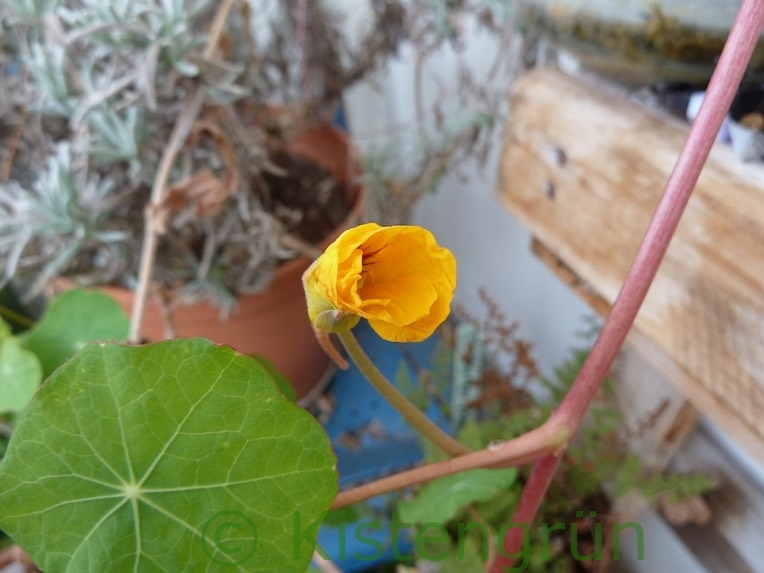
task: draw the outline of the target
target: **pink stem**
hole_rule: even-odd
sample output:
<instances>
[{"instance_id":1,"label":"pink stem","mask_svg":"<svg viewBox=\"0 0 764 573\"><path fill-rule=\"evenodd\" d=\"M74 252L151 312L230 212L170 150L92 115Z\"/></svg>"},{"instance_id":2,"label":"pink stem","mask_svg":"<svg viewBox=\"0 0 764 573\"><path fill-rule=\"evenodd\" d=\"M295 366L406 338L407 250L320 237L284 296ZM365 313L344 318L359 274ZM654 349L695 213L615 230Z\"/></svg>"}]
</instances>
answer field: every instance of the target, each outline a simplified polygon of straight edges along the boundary
<instances>
[{"instance_id":1,"label":"pink stem","mask_svg":"<svg viewBox=\"0 0 764 573\"><path fill-rule=\"evenodd\" d=\"M568 394L552 416L567 424L572 429L576 429L615 359L655 276L742 78L758 39L764 20L764 0L744 0L712 77L697 117L693 124L625 281L599 336ZM556 469L558 459L550 455L535 464L512 522L531 524ZM513 529L508 530L503 543L504 551L499 553L489 568L489 573L498 573L509 570L514 560L507 555L519 554L523 538Z\"/></svg>"},{"instance_id":2,"label":"pink stem","mask_svg":"<svg viewBox=\"0 0 764 573\"><path fill-rule=\"evenodd\" d=\"M534 464L532 472L524 487L522 495L506 533L495 559L491 566L490 572L507 571L506 567L511 567L517 558L521 556L529 532L515 524L531 524L537 512L552 479L559 462L561 456L552 454L545 457Z\"/></svg>"}]
</instances>

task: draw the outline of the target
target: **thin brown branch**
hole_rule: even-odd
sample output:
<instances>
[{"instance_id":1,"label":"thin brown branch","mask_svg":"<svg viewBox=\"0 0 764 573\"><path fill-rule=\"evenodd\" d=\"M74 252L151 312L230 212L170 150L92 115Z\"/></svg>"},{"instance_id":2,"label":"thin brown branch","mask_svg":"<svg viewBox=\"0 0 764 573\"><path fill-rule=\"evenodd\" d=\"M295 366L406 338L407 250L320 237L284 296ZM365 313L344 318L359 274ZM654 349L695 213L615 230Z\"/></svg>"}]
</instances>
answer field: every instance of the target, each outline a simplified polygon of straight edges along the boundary
<instances>
[{"instance_id":1,"label":"thin brown branch","mask_svg":"<svg viewBox=\"0 0 764 573\"><path fill-rule=\"evenodd\" d=\"M162 204L167 188L167 184L172 167L182 147L201 108L204 97L204 88L198 80L187 97L177 119L169 141L165 148L153 183L150 201L145 214L146 222L137 289L135 295L129 339L133 344L140 340L143 316L158 244L160 222L157 207ZM212 24L203 56L207 58L211 57L218 42L226 20L235 0L224 0L219 6Z\"/></svg>"},{"instance_id":2,"label":"thin brown branch","mask_svg":"<svg viewBox=\"0 0 764 573\"><path fill-rule=\"evenodd\" d=\"M7 154L0 166L0 181L8 181L12 167L24 129L24 125L26 118L26 110L22 108L19 114L19 121L14 128L9 138L10 140L6 146Z\"/></svg>"},{"instance_id":3,"label":"thin brown branch","mask_svg":"<svg viewBox=\"0 0 764 573\"><path fill-rule=\"evenodd\" d=\"M208 39L203 52L203 57L207 59L213 56L214 51L217 46L226 21L231 10L236 0L223 0L218 8L214 19L209 31Z\"/></svg>"},{"instance_id":4,"label":"thin brown branch","mask_svg":"<svg viewBox=\"0 0 764 573\"><path fill-rule=\"evenodd\" d=\"M187 98L177 120L170 138L164 151L152 188L151 199L145 213L146 223L140 263L138 283L132 310L132 317L129 341L136 344L140 339L143 316L156 254L161 225L158 206L162 203L165 193L170 172L177 156L201 107L204 93L201 85L197 84Z\"/></svg>"}]
</instances>

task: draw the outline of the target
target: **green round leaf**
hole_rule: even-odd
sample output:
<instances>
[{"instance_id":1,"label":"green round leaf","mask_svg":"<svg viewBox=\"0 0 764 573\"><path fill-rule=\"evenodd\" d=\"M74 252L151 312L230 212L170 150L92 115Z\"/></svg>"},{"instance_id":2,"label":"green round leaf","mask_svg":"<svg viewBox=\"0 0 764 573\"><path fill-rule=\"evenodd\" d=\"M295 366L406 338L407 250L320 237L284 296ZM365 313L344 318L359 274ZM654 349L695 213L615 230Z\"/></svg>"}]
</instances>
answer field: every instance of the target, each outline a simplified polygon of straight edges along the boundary
<instances>
[{"instance_id":1,"label":"green round leaf","mask_svg":"<svg viewBox=\"0 0 764 573\"><path fill-rule=\"evenodd\" d=\"M17 338L8 338L0 342L0 414L11 412L16 413L22 410L30 400L42 381L42 369L38 358L31 352L22 348Z\"/></svg>"},{"instance_id":2,"label":"green round leaf","mask_svg":"<svg viewBox=\"0 0 764 573\"><path fill-rule=\"evenodd\" d=\"M268 373L272 378L283 395L291 402L297 402L297 396L293 387L287 378L279 372L270 360L260 354L252 356L261 363Z\"/></svg>"},{"instance_id":3,"label":"green round leaf","mask_svg":"<svg viewBox=\"0 0 764 573\"><path fill-rule=\"evenodd\" d=\"M114 572L303 572L311 559L315 540L308 526L327 510L337 492L336 460L324 430L308 413L284 399L259 362L203 339L167 341L140 347L98 343L89 345L54 373L23 413L0 468L0 525L47 573ZM296 517L302 525L295 531Z\"/></svg>"},{"instance_id":4,"label":"green round leaf","mask_svg":"<svg viewBox=\"0 0 764 573\"><path fill-rule=\"evenodd\" d=\"M129 319L117 302L104 292L72 289L63 292L53 299L39 323L23 337L24 345L37 355L43 367L43 373L46 378L60 365L84 347L87 343L98 340L125 340L129 332Z\"/></svg>"}]
</instances>

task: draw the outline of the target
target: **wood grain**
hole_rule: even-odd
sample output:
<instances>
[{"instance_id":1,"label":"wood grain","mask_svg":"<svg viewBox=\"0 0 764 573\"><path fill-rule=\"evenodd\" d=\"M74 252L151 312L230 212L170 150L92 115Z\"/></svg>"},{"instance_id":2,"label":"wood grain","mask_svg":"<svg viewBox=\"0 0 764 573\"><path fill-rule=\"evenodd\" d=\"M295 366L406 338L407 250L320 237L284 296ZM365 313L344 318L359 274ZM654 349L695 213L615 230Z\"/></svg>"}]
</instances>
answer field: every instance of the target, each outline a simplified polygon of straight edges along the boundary
<instances>
[{"instance_id":1,"label":"wood grain","mask_svg":"<svg viewBox=\"0 0 764 573\"><path fill-rule=\"evenodd\" d=\"M629 448L638 454L644 466L654 469L665 469L694 429L698 418L697 410L677 389L667 382L666 375L643 356L644 340L634 330L627 339L626 343L612 369L612 377L619 382L614 388L614 395L628 436ZM596 312L603 317L609 313L611 305L596 293L594 289L579 277L562 261L534 237L531 243L531 251L541 261Z\"/></svg>"},{"instance_id":2,"label":"wood grain","mask_svg":"<svg viewBox=\"0 0 764 573\"><path fill-rule=\"evenodd\" d=\"M506 205L590 292L590 296L610 304L614 301L687 133L687 127L628 100L621 94L580 78L573 78L553 70L536 70L519 79L512 97L511 113L502 155L499 191ZM715 146L658 274L634 325L645 354L661 368L689 400L764 463L764 170L741 163L726 145Z\"/></svg>"}]
</instances>

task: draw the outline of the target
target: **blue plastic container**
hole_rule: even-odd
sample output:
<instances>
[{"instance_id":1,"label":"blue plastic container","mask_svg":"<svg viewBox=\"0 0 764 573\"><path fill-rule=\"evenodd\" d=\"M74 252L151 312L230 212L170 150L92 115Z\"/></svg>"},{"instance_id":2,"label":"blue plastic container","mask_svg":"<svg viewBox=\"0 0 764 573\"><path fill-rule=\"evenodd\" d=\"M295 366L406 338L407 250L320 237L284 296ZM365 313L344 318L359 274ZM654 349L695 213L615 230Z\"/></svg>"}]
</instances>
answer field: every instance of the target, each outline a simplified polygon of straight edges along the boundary
<instances>
[{"instance_id":1,"label":"blue plastic container","mask_svg":"<svg viewBox=\"0 0 764 573\"><path fill-rule=\"evenodd\" d=\"M340 488L344 489L413 467L423 459L423 453L418 438L407 423L370 384L355 367L345 371L339 371L330 384L328 392L335 407L324 426L332 441L337 456ZM394 540L390 526L390 505L396 497L392 494L367 501L361 519L335 527L324 525L319 531L318 542L334 563L345 573L361 572L380 564L397 560L410 561L413 546L408 536L413 532L407 528L399 529ZM381 340L365 322L354 329L354 333L373 362L388 379L394 383L403 375L416 386L421 370L432 370L432 359L438 344L436 335L419 344L396 344ZM445 430L448 425L439 408L432 404L427 411L428 416Z\"/></svg>"}]
</instances>

